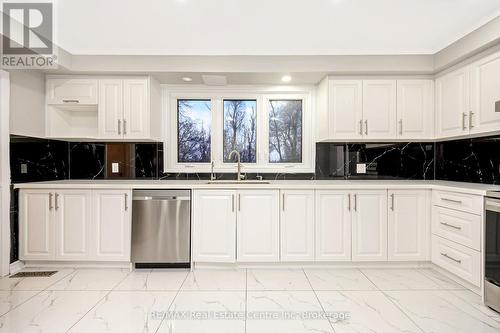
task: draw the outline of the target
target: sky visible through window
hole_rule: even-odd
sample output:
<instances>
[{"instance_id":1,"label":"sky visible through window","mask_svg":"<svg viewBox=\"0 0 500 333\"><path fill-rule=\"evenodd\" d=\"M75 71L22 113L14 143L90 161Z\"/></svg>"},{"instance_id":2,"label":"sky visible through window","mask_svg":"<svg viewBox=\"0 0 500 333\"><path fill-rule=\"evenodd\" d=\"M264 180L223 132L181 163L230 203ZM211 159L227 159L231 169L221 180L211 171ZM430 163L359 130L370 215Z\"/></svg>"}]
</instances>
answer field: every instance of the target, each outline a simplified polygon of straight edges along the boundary
<instances>
[{"instance_id":1,"label":"sky visible through window","mask_svg":"<svg viewBox=\"0 0 500 333\"><path fill-rule=\"evenodd\" d=\"M235 158L233 155L233 160L229 160L229 155L232 150L237 150L240 154L241 162L252 163L256 163L256 143L257 139L256 106L256 100L224 100L224 114L223 153L223 158L224 162L234 162Z\"/></svg>"},{"instance_id":2,"label":"sky visible through window","mask_svg":"<svg viewBox=\"0 0 500 333\"><path fill-rule=\"evenodd\" d=\"M302 100L269 100L269 163L302 163Z\"/></svg>"},{"instance_id":3,"label":"sky visible through window","mask_svg":"<svg viewBox=\"0 0 500 333\"><path fill-rule=\"evenodd\" d=\"M177 100L178 122L178 162L183 163L209 163L211 160L211 125L212 113L210 100Z\"/></svg>"}]
</instances>

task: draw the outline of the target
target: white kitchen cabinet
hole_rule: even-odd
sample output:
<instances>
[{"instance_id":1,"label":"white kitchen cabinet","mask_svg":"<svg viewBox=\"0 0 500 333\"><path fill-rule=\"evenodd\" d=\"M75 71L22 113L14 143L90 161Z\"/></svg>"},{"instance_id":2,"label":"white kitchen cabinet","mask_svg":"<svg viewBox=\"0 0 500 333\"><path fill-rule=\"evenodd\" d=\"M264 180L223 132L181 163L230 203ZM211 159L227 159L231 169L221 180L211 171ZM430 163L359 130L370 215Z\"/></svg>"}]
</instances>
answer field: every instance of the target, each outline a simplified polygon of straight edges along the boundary
<instances>
[{"instance_id":1,"label":"white kitchen cabinet","mask_svg":"<svg viewBox=\"0 0 500 333\"><path fill-rule=\"evenodd\" d=\"M442 138L465 135L469 134L470 91L470 67L466 66L436 79L435 84L436 95L437 137Z\"/></svg>"},{"instance_id":2,"label":"white kitchen cabinet","mask_svg":"<svg viewBox=\"0 0 500 333\"><path fill-rule=\"evenodd\" d=\"M126 139L143 139L148 137L150 132L150 113L148 93L148 80L144 79L128 79L123 81L123 134Z\"/></svg>"},{"instance_id":3,"label":"white kitchen cabinet","mask_svg":"<svg viewBox=\"0 0 500 333\"><path fill-rule=\"evenodd\" d=\"M363 137L363 125L362 121L363 117L363 80L329 80L328 101L328 109L329 117L328 121L329 133L329 138L350 139L358 139Z\"/></svg>"},{"instance_id":4,"label":"white kitchen cabinet","mask_svg":"<svg viewBox=\"0 0 500 333\"><path fill-rule=\"evenodd\" d=\"M383 190L362 190L354 192L353 197L352 226L352 261L387 261L387 191Z\"/></svg>"},{"instance_id":5,"label":"white kitchen cabinet","mask_svg":"<svg viewBox=\"0 0 500 333\"><path fill-rule=\"evenodd\" d=\"M123 80L117 79L104 79L99 81L99 110L98 114L99 120L99 136L103 139L119 139L124 135L122 130L123 126Z\"/></svg>"},{"instance_id":6,"label":"white kitchen cabinet","mask_svg":"<svg viewBox=\"0 0 500 333\"><path fill-rule=\"evenodd\" d=\"M281 198L280 235L281 253L281 261L310 261L314 260L314 249L315 229L314 231L315 219L314 205L315 195L314 190L280 190Z\"/></svg>"},{"instance_id":7,"label":"white kitchen cabinet","mask_svg":"<svg viewBox=\"0 0 500 333\"><path fill-rule=\"evenodd\" d=\"M98 80L90 78L53 78L51 79L47 79L46 84L46 100L47 104L56 104L64 105L77 104L82 105L97 104L98 100Z\"/></svg>"},{"instance_id":8,"label":"white kitchen cabinet","mask_svg":"<svg viewBox=\"0 0 500 333\"><path fill-rule=\"evenodd\" d=\"M400 139L426 139L433 138L434 134L434 100L433 96L434 92L434 84L433 80L427 80L419 79L417 80L397 80L397 137Z\"/></svg>"},{"instance_id":9,"label":"white kitchen cabinet","mask_svg":"<svg viewBox=\"0 0 500 333\"><path fill-rule=\"evenodd\" d=\"M497 112L496 102L500 101L500 70L500 51L474 62L471 66L471 104L469 116L469 128L471 133L476 133L495 132L500 131L500 103Z\"/></svg>"},{"instance_id":10,"label":"white kitchen cabinet","mask_svg":"<svg viewBox=\"0 0 500 333\"><path fill-rule=\"evenodd\" d=\"M351 199L352 195L348 191L334 190L317 190L315 201L316 210L315 245L315 259L318 261L351 261L351 212L352 206Z\"/></svg>"},{"instance_id":11,"label":"white kitchen cabinet","mask_svg":"<svg viewBox=\"0 0 500 333\"><path fill-rule=\"evenodd\" d=\"M131 237L131 191L127 190L95 190L93 193L93 209L94 215L92 233L93 247L94 253L91 254L94 260L101 261L130 261Z\"/></svg>"},{"instance_id":12,"label":"white kitchen cabinet","mask_svg":"<svg viewBox=\"0 0 500 333\"><path fill-rule=\"evenodd\" d=\"M237 260L240 262L275 262L279 261L279 190L240 190L237 194Z\"/></svg>"},{"instance_id":13,"label":"white kitchen cabinet","mask_svg":"<svg viewBox=\"0 0 500 333\"><path fill-rule=\"evenodd\" d=\"M91 205L91 190L57 190L54 194L55 226L55 260L88 260L90 253L91 240L90 238L92 214Z\"/></svg>"},{"instance_id":14,"label":"white kitchen cabinet","mask_svg":"<svg viewBox=\"0 0 500 333\"><path fill-rule=\"evenodd\" d=\"M396 124L397 115L396 106L396 80L363 80L363 107L364 137L368 139L392 139L397 137Z\"/></svg>"},{"instance_id":15,"label":"white kitchen cabinet","mask_svg":"<svg viewBox=\"0 0 500 333\"><path fill-rule=\"evenodd\" d=\"M426 190L390 190L388 194L389 203L388 222L388 261L424 261L429 260L430 234L430 205L429 192Z\"/></svg>"},{"instance_id":16,"label":"white kitchen cabinet","mask_svg":"<svg viewBox=\"0 0 500 333\"><path fill-rule=\"evenodd\" d=\"M54 197L53 193L46 190L21 190L19 196L19 246L19 258L22 260L53 260L55 255L54 240L55 225L54 220Z\"/></svg>"},{"instance_id":17,"label":"white kitchen cabinet","mask_svg":"<svg viewBox=\"0 0 500 333\"><path fill-rule=\"evenodd\" d=\"M198 262L226 262L233 263L236 259L236 191L222 190L195 190L193 200L194 200L193 211L193 230L194 234L193 239L193 261Z\"/></svg>"}]
</instances>

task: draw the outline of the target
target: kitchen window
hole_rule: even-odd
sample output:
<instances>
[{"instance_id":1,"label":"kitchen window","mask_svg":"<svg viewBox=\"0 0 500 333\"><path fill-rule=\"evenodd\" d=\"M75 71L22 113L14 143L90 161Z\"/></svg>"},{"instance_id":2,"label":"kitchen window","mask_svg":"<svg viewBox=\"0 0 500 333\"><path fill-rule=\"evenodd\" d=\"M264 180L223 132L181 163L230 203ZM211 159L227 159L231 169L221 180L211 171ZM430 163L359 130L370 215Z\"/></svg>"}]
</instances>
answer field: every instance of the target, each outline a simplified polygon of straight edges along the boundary
<instances>
[{"instance_id":1,"label":"kitchen window","mask_svg":"<svg viewBox=\"0 0 500 333\"><path fill-rule=\"evenodd\" d=\"M302 163L302 100L269 100L269 163Z\"/></svg>"},{"instance_id":2,"label":"kitchen window","mask_svg":"<svg viewBox=\"0 0 500 333\"><path fill-rule=\"evenodd\" d=\"M177 102L178 127L177 131L178 135L177 140L177 156L178 162L185 163L209 163L211 160L211 131L212 115L211 100L195 100L179 99Z\"/></svg>"},{"instance_id":3,"label":"kitchen window","mask_svg":"<svg viewBox=\"0 0 500 333\"><path fill-rule=\"evenodd\" d=\"M233 99L223 101L223 161L226 162L234 162L234 156L233 160L229 160L229 155L231 151L235 150L240 153L240 158L242 163L257 163L257 158L256 154L257 148L257 100L241 100Z\"/></svg>"},{"instance_id":4,"label":"kitchen window","mask_svg":"<svg viewBox=\"0 0 500 333\"><path fill-rule=\"evenodd\" d=\"M164 146L164 172L210 173L212 169L217 173L236 173L236 155L229 159L230 152L234 150L239 151L243 173L289 173L314 172L314 159L315 147L313 139L313 87L249 86L240 87L236 86L218 87L188 86L163 86L163 93L166 117L166 134Z\"/></svg>"}]
</instances>

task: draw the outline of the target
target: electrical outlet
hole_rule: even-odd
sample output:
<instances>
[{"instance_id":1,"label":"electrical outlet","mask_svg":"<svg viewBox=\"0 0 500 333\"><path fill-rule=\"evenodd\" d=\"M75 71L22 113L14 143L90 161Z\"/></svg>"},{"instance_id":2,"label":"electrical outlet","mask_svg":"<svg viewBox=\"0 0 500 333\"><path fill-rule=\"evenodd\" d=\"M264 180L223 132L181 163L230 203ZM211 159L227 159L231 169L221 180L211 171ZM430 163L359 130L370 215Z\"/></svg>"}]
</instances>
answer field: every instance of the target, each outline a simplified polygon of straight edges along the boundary
<instances>
[{"instance_id":1,"label":"electrical outlet","mask_svg":"<svg viewBox=\"0 0 500 333\"><path fill-rule=\"evenodd\" d=\"M366 174L366 164L364 163L357 163L356 166L356 173L361 174Z\"/></svg>"},{"instance_id":2,"label":"electrical outlet","mask_svg":"<svg viewBox=\"0 0 500 333\"><path fill-rule=\"evenodd\" d=\"M28 172L28 167L26 163L22 163L21 166L21 171L20 169L21 174L27 174Z\"/></svg>"},{"instance_id":3,"label":"electrical outlet","mask_svg":"<svg viewBox=\"0 0 500 333\"><path fill-rule=\"evenodd\" d=\"M112 173L119 173L119 163L112 163Z\"/></svg>"}]
</instances>

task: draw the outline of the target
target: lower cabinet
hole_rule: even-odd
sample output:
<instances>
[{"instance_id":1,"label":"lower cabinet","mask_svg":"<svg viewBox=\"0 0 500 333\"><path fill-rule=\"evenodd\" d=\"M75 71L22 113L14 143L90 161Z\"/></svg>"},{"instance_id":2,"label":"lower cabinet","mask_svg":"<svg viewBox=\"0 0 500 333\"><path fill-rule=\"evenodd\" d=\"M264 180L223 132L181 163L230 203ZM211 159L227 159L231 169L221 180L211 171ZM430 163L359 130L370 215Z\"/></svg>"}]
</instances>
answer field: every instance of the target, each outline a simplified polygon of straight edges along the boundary
<instances>
[{"instance_id":1,"label":"lower cabinet","mask_svg":"<svg viewBox=\"0 0 500 333\"><path fill-rule=\"evenodd\" d=\"M237 203L237 260L240 262L275 262L279 261L279 190L240 190L237 194L238 198Z\"/></svg>"},{"instance_id":2,"label":"lower cabinet","mask_svg":"<svg viewBox=\"0 0 500 333\"><path fill-rule=\"evenodd\" d=\"M430 191L426 190L391 190L388 194L389 205L388 218L388 261L426 261L430 259L430 211L429 207L430 203Z\"/></svg>"},{"instance_id":3,"label":"lower cabinet","mask_svg":"<svg viewBox=\"0 0 500 333\"><path fill-rule=\"evenodd\" d=\"M315 256L314 239L315 241L315 207L314 203L315 199L315 195L314 190L280 190L281 197L280 218L280 260L288 262L299 261L313 261Z\"/></svg>"},{"instance_id":4,"label":"lower cabinet","mask_svg":"<svg viewBox=\"0 0 500 333\"><path fill-rule=\"evenodd\" d=\"M318 261L351 261L351 195L348 191L326 190L317 190L315 196L316 215L315 224L315 259Z\"/></svg>"},{"instance_id":5,"label":"lower cabinet","mask_svg":"<svg viewBox=\"0 0 500 333\"><path fill-rule=\"evenodd\" d=\"M20 190L20 260L103 261L130 261L131 227L131 190L92 190L66 189L64 190Z\"/></svg>"},{"instance_id":6,"label":"lower cabinet","mask_svg":"<svg viewBox=\"0 0 500 333\"><path fill-rule=\"evenodd\" d=\"M196 262L235 262L236 258L236 209L235 204L236 191L216 190L196 190L193 199L194 204L193 209L193 260Z\"/></svg>"},{"instance_id":7,"label":"lower cabinet","mask_svg":"<svg viewBox=\"0 0 500 333\"><path fill-rule=\"evenodd\" d=\"M353 193L352 220L352 261L387 261L387 190L361 190Z\"/></svg>"}]
</instances>

